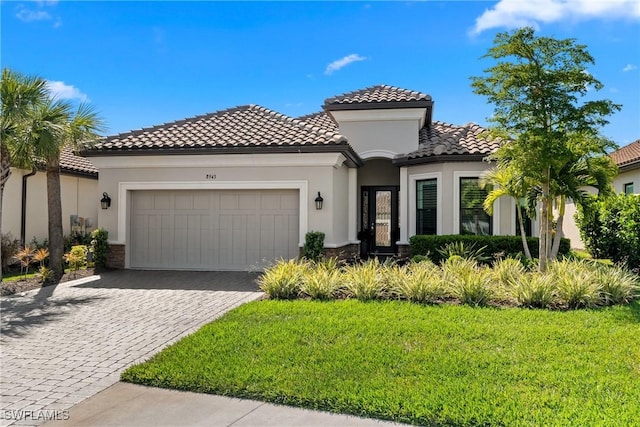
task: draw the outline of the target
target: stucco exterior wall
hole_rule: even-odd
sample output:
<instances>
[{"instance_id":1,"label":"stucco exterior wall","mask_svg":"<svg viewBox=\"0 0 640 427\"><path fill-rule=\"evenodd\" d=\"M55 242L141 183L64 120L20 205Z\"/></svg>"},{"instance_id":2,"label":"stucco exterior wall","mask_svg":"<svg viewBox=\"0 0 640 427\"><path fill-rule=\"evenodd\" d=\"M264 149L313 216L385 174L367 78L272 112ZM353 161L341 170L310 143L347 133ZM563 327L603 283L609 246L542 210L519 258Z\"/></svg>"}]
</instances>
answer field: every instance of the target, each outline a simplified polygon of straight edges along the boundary
<instances>
[{"instance_id":1,"label":"stucco exterior wall","mask_svg":"<svg viewBox=\"0 0 640 427\"><path fill-rule=\"evenodd\" d=\"M99 194L106 191L113 201L110 208L99 212L99 225L108 230L110 242L127 244L128 238L126 229L131 189L139 188L152 189L249 189L272 188L301 188L301 223L300 244L304 243L305 231L321 231L325 233L325 244L329 246L339 245L348 241L346 219L348 215L348 168L343 163L345 159L340 153L302 153L275 155L271 154L235 155L205 155L117 157L97 157L90 159L100 169ZM316 210L314 201L319 190L322 194L324 205L322 210Z\"/></svg>"},{"instance_id":2,"label":"stucco exterior wall","mask_svg":"<svg viewBox=\"0 0 640 427\"><path fill-rule=\"evenodd\" d=\"M70 215L75 215L85 218L90 218L92 224L86 231L91 231L97 227L100 195L98 191L98 180L93 178L62 174L61 179L61 191L63 232L66 236L71 233ZM41 242L48 237L48 226L46 176L45 172L39 172L27 179L27 199L25 240L28 244L34 237ZM29 171L18 169L12 169L12 174L7 183L4 190L2 221L2 233L10 232L16 238L20 238L21 220L22 176L28 174Z\"/></svg>"},{"instance_id":3,"label":"stucco exterior wall","mask_svg":"<svg viewBox=\"0 0 640 427\"><path fill-rule=\"evenodd\" d=\"M633 170L624 171L619 173L617 177L615 178L613 183L616 193L624 193L624 185L628 183L633 183L634 191L635 194L640 194L640 166Z\"/></svg>"},{"instance_id":4,"label":"stucco exterior wall","mask_svg":"<svg viewBox=\"0 0 640 427\"><path fill-rule=\"evenodd\" d=\"M352 148L364 159L375 157L393 158L395 155L408 153L418 148L418 138L419 130L424 123L426 109L422 108L412 109L380 109L368 110L334 111L330 112L339 125L339 132L347 138Z\"/></svg>"},{"instance_id":5,"label":"stucco exterior wall","mask_svg":"<svg viewBox=\"0 0 640 427\"><path fill-rule=\"evenodd\" d=\"M487 163L479 162L449 162L407 166L407 179L404 184L408 190L408 203L409 209L403 214L408 225L408 238L416 233L416 181L424 179L437 179L438 185L438 204L437 223L438 235L459 234L459 178L464 177L478 177L491 166ZM515 206L512 201L507 199L499 199L494 206L493 225L493 235L511 235L515 232L514 219Z\"/></svg>"}]
</instances>

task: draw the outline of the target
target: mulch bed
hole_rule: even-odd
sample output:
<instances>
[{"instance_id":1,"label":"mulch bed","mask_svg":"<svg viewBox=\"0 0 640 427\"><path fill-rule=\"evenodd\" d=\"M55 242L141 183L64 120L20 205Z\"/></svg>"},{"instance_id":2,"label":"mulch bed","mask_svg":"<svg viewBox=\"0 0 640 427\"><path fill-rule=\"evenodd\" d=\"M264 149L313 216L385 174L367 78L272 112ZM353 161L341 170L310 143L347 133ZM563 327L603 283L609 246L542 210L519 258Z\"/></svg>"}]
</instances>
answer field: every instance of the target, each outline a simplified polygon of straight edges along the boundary
<instances>
[{"instance_id":1,"label":"mulch bed","mask_svg":"<svg viewBox=\"0 0 640 427\"><path fill-rule=\"evenodd\" d=\"M48 282L43 285L36 277L26 279L7 281L3 280L0 284L0 296L6 296L28 291L34 289L38 289L44 286L53 286L59 283L65 282L90 276L94 274L94 269L88 269L80 270L73 272L65 273L58 282Z\"/></svg>"}]
</instances>

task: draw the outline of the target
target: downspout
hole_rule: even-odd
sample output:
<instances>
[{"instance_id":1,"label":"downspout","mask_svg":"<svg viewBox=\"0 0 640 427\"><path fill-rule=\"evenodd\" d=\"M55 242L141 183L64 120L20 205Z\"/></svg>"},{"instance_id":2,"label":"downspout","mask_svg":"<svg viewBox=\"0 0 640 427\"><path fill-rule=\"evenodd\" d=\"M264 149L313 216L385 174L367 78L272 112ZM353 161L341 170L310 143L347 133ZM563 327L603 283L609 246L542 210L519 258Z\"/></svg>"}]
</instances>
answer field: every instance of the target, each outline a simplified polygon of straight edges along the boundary
<instances>
[{"instance_id":1,"label":"downspout","mask_svg":"<svg viewBox=\"0 0 640 427\"><path fill-rule=\"evenodd\" d=\"M27 188L27 179L30 177L35 175L37 171L35 167L34 167L31 172L27 174L22 176L22 197L21 204L21 225L20 238L21 246L25 247L26 241L26 222Z\"/></svg>"}]
</instances>

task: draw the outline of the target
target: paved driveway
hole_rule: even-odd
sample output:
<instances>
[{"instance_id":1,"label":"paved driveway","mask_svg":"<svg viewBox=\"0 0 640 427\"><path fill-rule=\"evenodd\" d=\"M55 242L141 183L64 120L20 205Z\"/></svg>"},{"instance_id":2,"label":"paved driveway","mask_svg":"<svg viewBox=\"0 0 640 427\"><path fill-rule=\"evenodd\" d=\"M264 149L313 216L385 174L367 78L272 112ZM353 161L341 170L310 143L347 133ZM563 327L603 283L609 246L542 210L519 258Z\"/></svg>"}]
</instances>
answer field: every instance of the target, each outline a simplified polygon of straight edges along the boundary
<instances>
[{"instance_id":1,"label":"paved driveway","mask_svg":"<svg viewBox=\"0 0 640 427\"><path fill-rule=\"evenodd\" d=\"M145 360L166 346L240 304L261 298L262 294L254 283L255 274L234 272L195 272L118 271L105 274L98 280L83 283L71 282L30 292L23 296L4 297L0 299L2 306L0 348L1 373L0 382L0 425L38 425L52 418L62 419L68 416L68 409L77 403L103 390L117 382L122 371L132 364Z\"/></svg>"}]
</instances>

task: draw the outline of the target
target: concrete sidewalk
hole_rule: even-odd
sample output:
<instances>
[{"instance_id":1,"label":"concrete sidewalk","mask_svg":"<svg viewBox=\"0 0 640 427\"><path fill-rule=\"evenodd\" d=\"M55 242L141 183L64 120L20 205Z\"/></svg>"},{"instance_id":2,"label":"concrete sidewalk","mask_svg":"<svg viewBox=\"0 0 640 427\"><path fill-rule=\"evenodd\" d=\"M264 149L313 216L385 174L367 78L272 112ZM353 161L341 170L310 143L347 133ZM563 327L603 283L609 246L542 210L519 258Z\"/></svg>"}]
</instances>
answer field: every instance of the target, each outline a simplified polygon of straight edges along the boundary
<instances>
[{"instance_id":1,"label":"concrete sidewalk","mask_svg":"<svg viewBox=\"0 0 640 427\"><path fill-rule=\"evenodd\" d=\"M218 427L229 426L239 427L258 426L272 426L287 427L292 426L401 426L401 424L308 410L277 405L262 402L211 395L147 387L120 382L71 408L69 413L59 414L59 421L48 422L45 426L69 427L88 426L97 427L120 426L179 426L183 427L198 426Z\"/></svg>"}]
</instances>

